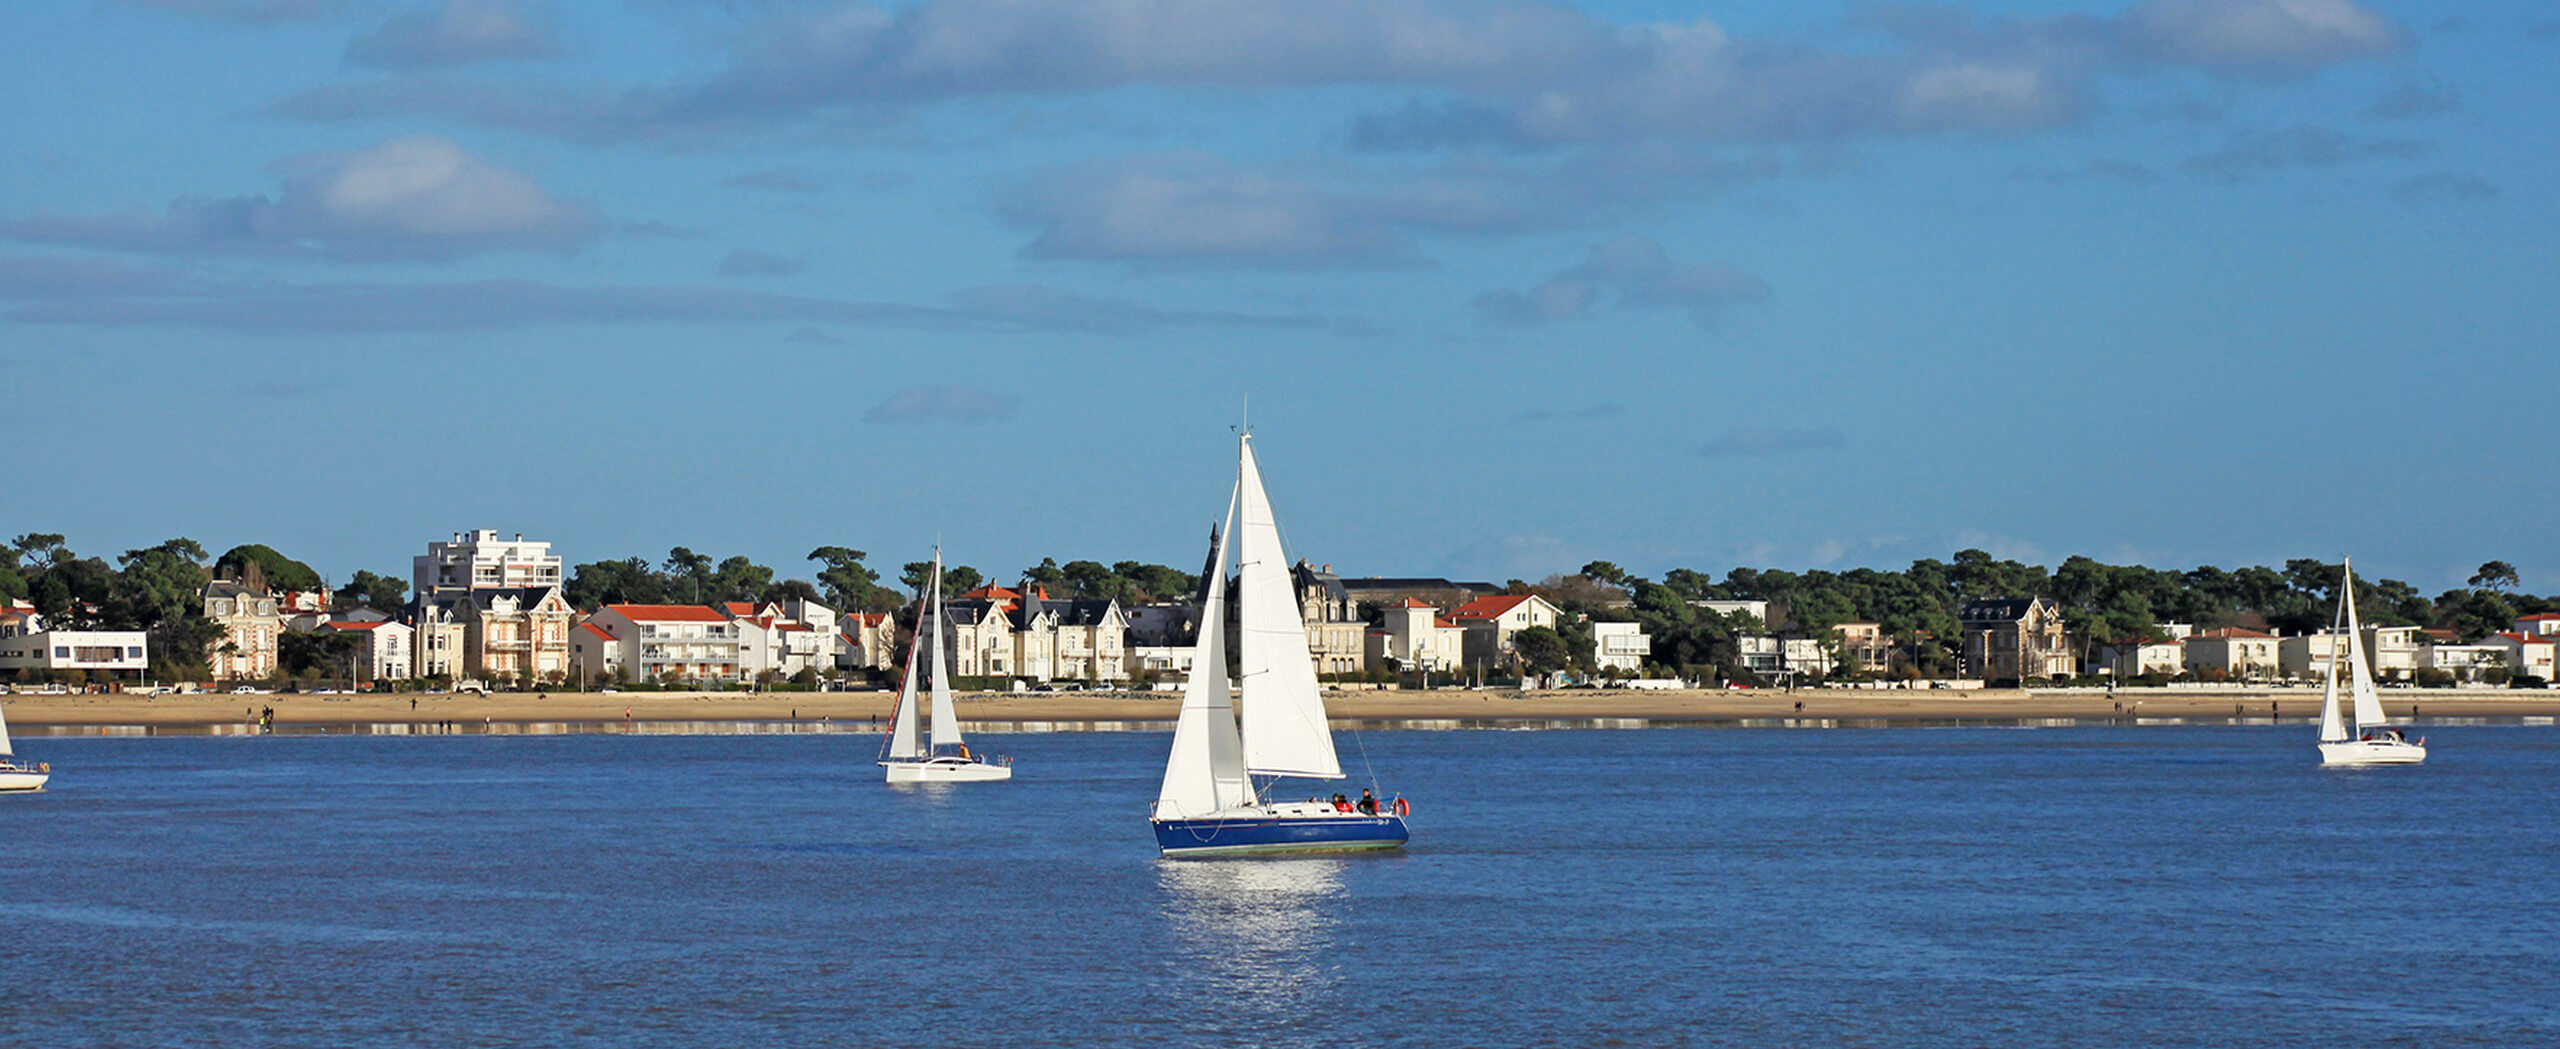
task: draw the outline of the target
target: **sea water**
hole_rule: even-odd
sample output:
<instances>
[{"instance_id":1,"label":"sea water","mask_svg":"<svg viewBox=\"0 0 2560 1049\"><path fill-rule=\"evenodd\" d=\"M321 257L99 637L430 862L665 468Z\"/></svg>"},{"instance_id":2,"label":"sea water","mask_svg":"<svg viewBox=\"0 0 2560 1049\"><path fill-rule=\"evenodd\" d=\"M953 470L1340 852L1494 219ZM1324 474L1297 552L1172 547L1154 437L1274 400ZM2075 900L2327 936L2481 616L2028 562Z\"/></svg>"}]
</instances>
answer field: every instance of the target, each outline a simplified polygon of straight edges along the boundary
<instances>
[{"instance_id":1,"label":"sea water","mask_svg":"<svg viewBox=\"0 0 2560 1049\"><path fill-rule=\"evenodd\" d=\"M57 769L52 791L0 799L0 1041L41 1046L2251 1046L2560 1045L2559 734L2546 727L2436 727L2432 761L2417 769L2325 770L2295 727L1364 732L1341 739L1352 782L1414 799L1413 846L1402 853L1275 860L1159 860L1145 820L1168 739L1153 733L981 736L973 742L1018 759L1014 782L891 789L865 736L268 737L29 740Z\"/></svg>"}]
</instances>

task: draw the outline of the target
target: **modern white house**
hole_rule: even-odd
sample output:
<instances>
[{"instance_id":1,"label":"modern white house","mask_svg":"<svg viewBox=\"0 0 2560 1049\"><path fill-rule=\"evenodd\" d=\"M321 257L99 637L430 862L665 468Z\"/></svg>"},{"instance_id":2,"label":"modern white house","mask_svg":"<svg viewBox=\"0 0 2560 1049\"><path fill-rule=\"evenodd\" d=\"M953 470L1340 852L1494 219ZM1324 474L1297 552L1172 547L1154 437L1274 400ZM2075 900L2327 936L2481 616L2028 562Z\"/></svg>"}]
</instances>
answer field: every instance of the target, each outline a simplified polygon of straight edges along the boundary
<instances>
[{"instance_id":1,"label":"modern white house","mask_svg":"<svg viewBox=\"0 0 2560 1049\"><path fill-rule=\"evenodd\" d=\"M148 668L146 633L139 631L47 630L43 618L30 611L0 611L0 672L80 672L94 678L140 679Z\"/></svg>"},{"instance_id":2,"label":"modern white house","mask_svg":"<svg viewBox=\"0 0 2560 1049\"><path fill-rule=\"evenodd\" d=\"M1651 655L1651 639L1638 622L1592 622L1595 664L1603 671L1614 669L1630 674L1638 673Z\"/></svg>"}]
</instances>

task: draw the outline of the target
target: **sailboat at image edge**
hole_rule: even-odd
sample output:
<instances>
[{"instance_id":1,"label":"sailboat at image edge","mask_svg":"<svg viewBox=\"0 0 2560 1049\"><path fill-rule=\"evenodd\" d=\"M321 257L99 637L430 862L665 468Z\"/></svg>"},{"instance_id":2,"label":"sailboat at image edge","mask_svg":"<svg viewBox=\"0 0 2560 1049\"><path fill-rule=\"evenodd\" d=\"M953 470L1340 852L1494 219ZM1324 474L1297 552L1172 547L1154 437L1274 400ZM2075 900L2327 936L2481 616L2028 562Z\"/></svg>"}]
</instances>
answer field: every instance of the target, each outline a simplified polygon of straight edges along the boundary
<instances>
[{"instance_id":1,"label":"sailboat at image edge","mask_svg":"<svg viewBox=\"0 0 2560 1049\"><path fill-rule=\"evenodd\" d=\"M942 602L942 561L938 547L932 562L930 583L919 597L918 627L910 649L890 730L879 764L886 769L885 780L890 783L957 782L1009 780L1012 774L1011 759L992 760L968 747L963 739L950 687L950 659L944 642L945 618ZM918 662L929 643L931 650L931 719L929 739L921 739L918 724Z\"/></svg>"},{"instance_id":2,"label":"sailboat at image edge","mask_svg":"<svg viewBox=\"0 0 2560 1049\"><path fill-rule=\"evenodd\" d=\"M2371 671L2367 664L2354 599L2351 563L2342 562L2341 601L2329 648L2318 744L2323 766L2402 765L2423 763L2427 753L2423 738L2412 741L2400 730L2389 725L2381 709ZM2339 696L2339 665L2342 660L2337 634L2342 630L2345 636L2343 661L2349 669L2352 724L2343 716Z\"/></svg>"},{"instance_id":3,"label":"sailboat at image edge","mask_svg":"<svg viewBox=\"0 0 2560 1049\"><path fill-rule=\"evenodd\" d=\"M16 759L7 729L5 715L0 715L0 792L20 792L41 790L48 781L50 772L49 763L25 763Z\"/></svg>"},{"instance_id":4,"label":"sailboat at image edge","mask_svg":"<svg viewBox=\"0 0 2560 1049\"><path fill-rule=\"evenodd\" d=\"M1404 799L1377 803L1367 812L1333 801L1270 801L1268 791L1282 778L1342 779L1340 767L1274 518L1247 432L1240 435L1238 477L1212 561L1192 663L1159 796L1150 817L1162 854L1169 857L1284 852L1340 851L1397 848L1408 842ZM1229 539L1235 544L1241 708L1228 687L1225 612Z\"/></svg>"}]
</instances>

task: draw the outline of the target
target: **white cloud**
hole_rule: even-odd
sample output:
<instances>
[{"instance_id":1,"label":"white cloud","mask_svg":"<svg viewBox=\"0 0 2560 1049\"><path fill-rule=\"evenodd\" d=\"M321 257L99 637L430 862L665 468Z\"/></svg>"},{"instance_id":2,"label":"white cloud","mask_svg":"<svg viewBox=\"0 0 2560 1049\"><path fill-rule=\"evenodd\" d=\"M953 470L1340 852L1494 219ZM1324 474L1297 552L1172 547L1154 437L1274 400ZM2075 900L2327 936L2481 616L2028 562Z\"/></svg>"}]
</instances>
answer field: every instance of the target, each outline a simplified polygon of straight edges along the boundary
<instances>
[{"instance_id":1,"label":"white cloud","mask_svg":"<svg viewBox=\"0 0 2560 1049\"><path fill-rule=\"evenodd\" d=\"M450 141L415 135L357 151L292 158L280 164L287 177L277 197L180 198L159 215L139 213L97 217L45 217L0 221L0 237L134 251L312 252L350 258L449 258L495 250L566 250L589 241L600 228L590 208L558 201L526 175L476 159Z\"/></svg>"}]
</instances>

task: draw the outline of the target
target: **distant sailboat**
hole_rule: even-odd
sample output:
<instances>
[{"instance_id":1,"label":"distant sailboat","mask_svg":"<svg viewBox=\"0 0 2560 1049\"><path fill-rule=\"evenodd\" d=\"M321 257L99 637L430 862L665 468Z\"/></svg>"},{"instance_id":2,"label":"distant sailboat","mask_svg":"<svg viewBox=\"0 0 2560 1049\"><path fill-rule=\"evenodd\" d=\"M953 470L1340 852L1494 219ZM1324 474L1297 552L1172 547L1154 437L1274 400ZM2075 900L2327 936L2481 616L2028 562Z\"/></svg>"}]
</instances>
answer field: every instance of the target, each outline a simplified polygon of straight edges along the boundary
<instances>
[{"instance_id":1,"label":"distant sailboat","mask_svg":"<svg viewBox=\"0 0 2560 1049\"><path fill-rule=\"evenodd\" d=\"M1340 768L1274 518L1247 433L1240 438L1238 480L1220 534L1236 542L1239 624L1236 641L1242 678L1241 725L1227 675L1225 626L1227 539L1220 539L1212 560L1197 642L1162 786L1150 817L1163 854L1168 856L1396 848L1408 842L1404 801L1372 801L1357 809L1346 801L1278 802L1263 796L1282 777L1342 779ZM1271 777L1257 788L1254 776Z\"/></svg>"},{"instance_id":2,"label":"distant sailboat","mask_svg":"<svg viewBox=\"0 0 2560 1049\"><path fill-rule=\"evenodd\" d=\"M2318 744L2323 765L2419 764L2426 758L2424 739L2413 741L2387 723L2380 706L2371 669L2367 666L2354 597L2351 564L2342 563L2341 600L2332 637L2326 674ZM2339 663L2347 663L2352 701L2352 724L2343 717L2339 694ZM2343 655L2336 633L2344 632Z\"/></svg>"},{"instance_id":3,"label":"distant sailboat","mask_svg":"<svg viewBox=\"0 0 2560 1049\"><path fill-rule=\"evenodd\" d=\"M49 763L24 763L17 759L8 732L4 714L0 714L0 792L34 791L43 788L49 778L50 770Z\"/></svg>"},{"instance_id":4,"label":"distant sailboat","mask_svg":"<svg viewBox=\"0 0 2560 1049\"><path fill-rule=\"evenodd\" d=\"M919 601L918 630L910 650L891 729L880 764L885 768L887 783L990 781L1011 779L1011 760L992 760L968 747L963 739L950 688L950 660L943 641L945 620L941 596L942 564L938 548L932 563L930 583ZM931 645L930 740L920 739L917 710L919 657Z\"/></svg>"}]
</instances>

